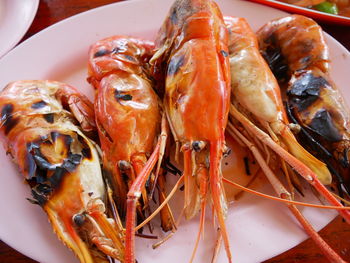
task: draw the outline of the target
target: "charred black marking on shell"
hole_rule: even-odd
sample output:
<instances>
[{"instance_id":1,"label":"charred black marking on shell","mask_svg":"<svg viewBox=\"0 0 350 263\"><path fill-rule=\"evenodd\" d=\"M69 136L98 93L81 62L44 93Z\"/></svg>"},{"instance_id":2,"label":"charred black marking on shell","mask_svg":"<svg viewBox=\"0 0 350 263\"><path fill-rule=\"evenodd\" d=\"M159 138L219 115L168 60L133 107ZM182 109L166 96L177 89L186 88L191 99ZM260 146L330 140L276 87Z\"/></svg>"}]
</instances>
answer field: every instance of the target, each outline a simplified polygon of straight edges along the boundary
<instances>
[{"instance_id":1,"label":"charred black marking on shell","mask_svg":"<svg viewBox=\"0 0 350 263\"><path fill-rule=\"evenodd\" d=\"M54 124L54 114L52 113L48 113L50 114L43 114L43 117L47 122L52 124L53 122Z\"/></svg>"},{"instance_id":2,"label":"charred black marking on shell","mask_svg":"<svg viewBox=\"0 0 350 263\"><path fill-rule=\"evenodd\" d=\"M42 100L37 102L36 102L31 105L31 108L34 109L39 109L44 107L48 104L44 101Z\"/></svg>"},{"instance_id":3,"label":"charred black marking on shell","mask_svg":"<svg viewBox=\"0 0 350 263\"><path fill-rule=\"evenodd\" d=\"M171 12L170 17L171 22L175 25L178 23L178 19L177 10L176 8L173 8Z\"/></svg>"},{"instance_id":4,"label":"charred black marking on shell","mask_svg":"<svg viewBox=\"0 0 350 263\"><path fill-rule=\"evenodd\" d=\"M37 202L40 206L42 206L47 202L48 198L48 197L35 191L35 189L32 189L31 192L33 197Z\"/></svg>"},{"instance_id":5,"label":"charred black marking on shell","mask_svg":"<svg viewBox=\"0 0 350 263\"><path fill-rule=\"evenodd\" d=\"M82 152L82 156L87 159L91 160L92 156L91 149L88 147L84 148L86 147L84 147L81 152Z\"/></svg>"},{"instance_id":6,"label":"charred black marking on shell","mask_svg":"<svg viewBox=\"0 0 350 263\"><path fill-rule=\"evenodd\" d=\"M334 159L333 155L322 145L312 136L315 134L310 134L302 125L301 129L298 135L298 139L306 146L309 151L326 164L329 170L336 180L337 182L337 187L340 195L342 198L344 189L346 192L350 193L349 187L345 184L344 179L340 173L334 168L332 162ZM294 116L290 107L288 103L286 103L286 107L288 116L292 121L294 123L301 125ZM341 160L341 164L344 164ZM333 190L334 192L334 187Z\"/></svg>"},{"instance_id":7,"label":"charred black marking on shell","mask_svg":"<svg viewBox=\"0 0 350 263\"><path fill-rule=\"evenodd\" d=\"M59 185L67 171L64 168L60 167L56 167L54 172L53 175L49 178L49 182L50 182L53 188L58 188Z\"/></svg>"},{"instance_id":8,"label":"charred black marking on shell","mask_svg":"<svg viewBox=\"0 0 350 263\"><path fill-rule=\"evenodd\" d=\"M62 181L64 176L67 176L74 171L79 164L80 164L83 157L82 154L72 153L71 150L71 145L74 139L69 135L63 134L56 131L52 131L49 136L43 136L34 141L27 143L26 148L27 148L26 161L28 169L28 177L27 181L32 188L32 195L39 205L44 205L49 198L53 191L59 187ZM53 145L60 137L68 149L67 156L62 156L62 161L59 163L51 163L43 154L40 149L42 145ZM53 171L50 173L47 171Z\"/></svg>"},{"instance_id":9,"label":"charred black marking on shell","mask_svg":"<svg viewBox=\"0 0 350 263\"><path fill-rule=\"evenodd\" d=\"M224 57L228 57L228 53L224 50L221 50L220 52Z\"/></svg>"},{"instance_id":10,"label":"charred black marking on shell","mask_svg":"<svg viewBox=\"0 0 350 263\"><path fill-rule=\"evenodd\" d=\"M264 43L265 43L267 47L263 50L261 52L262 55L269 65L275 76L279 82L284 82L288 80L289 78L288 73L289 69L288 64L285 58L282 54L281 49L278 45L278 41L276 35L272 32L264 39Z\"/></svg>"},{"instance_id":11,"label":"charred black marking on shell","mask_svg":"<svg viewBox=\"0 0 350 263\"><path fill-rule=\"evenodd\" d=\"M62 165L63 168L69 172L73 172L77 166L81 163L82 157L82 155L78 154L74 154L70 152L67 159L65 159Z\"/></svg>"},{"instance_id":12,"label":"charred black marking on shell","mask_svg":"<svg viewBox=\"0 0 350 263\"><path fill-rule=\"evenodd\" d=\"M328 111L324 109L322 109L317 112L309 125L309 128L313 130L315 132L322 136L327 140L331 142L336 142L341 140L342 138L341 134L339 133L332 120L332 118Z\"/></svg>"},{"instance_id":13,"label":"charred black marking on shell","mask_svg":"<svg viewBox=\"0 0 350 263\"><path fill-rule=\"evenodd\" d=\"M291 105L297 108L300 112L306 109L316 101L319 97L322 88L330 84L322 77L316 77L311 73L307 73L299 76L297 78L292 84L287 92Z\"/></svg>"},{"instance_id":14,"label":"charred black marking on shell","mask_svg":"<svg viewBox=\"0 0 350 263\"><path fill-rule=\"evenodd\" d=\"M279 82L283 82L287 80L288 80L288 74L289 68L285 58L282 54L280 48L275 47L271 47L269 46L266 50L262 52L262 56L264 57L268 64L270 68L273 72Z\"/></svg>"},{"instance_id":15,"label":"charred black marking on shell","mask_svg":"<svg viewBox=\"0 0 350 263\"><path fill-rule=\"evenodd\" d=\"M43 170L54 170L55 168L55 166L54 166L46 160L46 159L42 154L40 150L40 146L43 142L40 138L39 140L27 143L27 153L31 156L35 163L35 167L39 168ZM32 163L31 165L34 167L34 166ZM27 158L30 159L32 158Z\"/></svg>"},{"instance_id":16,"label":"charred black marking on shell","mask_svg":"<svg viewBox=\"0 0 350 263\"><path fill-rule=\"evenodd\" d=\"M26 161L25 159L26 167L25 165L28 175L28 179L31 179L34 175L35 177L36 169L37 171L37 166L32 155L27 149L26 154ZM27 148L28 150L28 146L27 144Z\"/></svg>"},{"instance_id":17,"label":"charred black marking on shell","mask_svg":"<svg viewBox=\"0 0 350 263\"><path fill-rule=\"evenodd\" d=\"M100 57L111 53L109 50L105 49L102 49L98 51L94 54L94 58Z\"/></svg>"},{"instance_id":18,"label":"charred black marking on shell","mask_svg":"<svg viewBox=\"0 0 350 263\"><path fill-rule=\"evenodd\" d=\"M11 104L5 104L2 109L1 114L1 120L2 122L7 120L12 117L12 114L14 110L14 106Z\"/></svg>"},{"instance_id":19,"label":"charred black marking on shell","mask_svg":"<svg viewBox=\"0 0 350 263\"><path fill-rule=\"evenodd\" d=\"M305 128L297 119L294 115L293 110L288 102L286 102L285 105L288 117L290 118L291 122L300 126L300 132L298 133L298 137L302 142L306 142L305 145L309 147L311 151L312 152L317 153L318 156L321 156L323 160L327 160L331 158L332 158L332 154L316 139Z\"/></svg>"},{"instance_id":20,"label":"charred black marking on shell","mask_svg":"<svg viewBox=\"0 0 350 263\"><path fill-rule=\"evenodd\" d=\"M47 195L51 193L52 191L51 185L50 187L48 184L40 184L36 187L36 191L43 194Z\"/></svg>"},{"instance_id":21,"label":"charred black marking on shell","mask_svg":"<svg viewBox=\"0 0 350 263\"><path fill-rule=\"evenodd\" d=\"M174 75L178 72L180 68L184 63L185 59L185 56L183 55L179 55L181 56L174 56L171 60L168 67L168 71L167 74L170 75Z\"/></svg>"},{"instance_id":22,"label":"charred black marking on shell","mask_svg":"<svg viewBox=\"0 0 350 263\"><path fill-rule=\"evenodd\" d=\"M78 139L80 143L81 143L83 148L82 148L81 152L83 157L90 160L92 159L92 152L88 144L84 138L80 135L78 135Z\"/></svg>"},{"instance_id":23,"label":"charred black marking on shell","mask_svg":"<svg viewBox=\"0 0 350 263\"><path fill-rule=\"evenodd\" d=\"M118 54L120 52L120 48L119 47L115 47L115 49L114 47L111 53L116 54Z\"/></svg>"},{"instance_id":24,"label":"charred black marking on shell","mask_svg":"<svg viewBox=\"0 0 350 263\"><path fill-rule=\"evenodd\" d=\"M120 101L118 100L122 100L127 101L132 100L132 96L129 94L122 94L124 93L116 89L115 90L115 97L118 102Z\"/></svg>"},{"instance_id":25,"label":"charred black marking on shell","mask_svg":"<svg viewBox=\"0 0 350 263\"><path fill-rule=\"evenodd\" d=\"M50 135L53 142L55 142L59 136L60 134L60 133L56 131L52 131L51 133L50 131Z\"/></svg>"},{"instance_id":26,"label":"charred black marking on shell","mask_svg":"<svg viewBox=\"0 0 350 263\"><path fill-rule=\"evenodd\" d=\"M65 144L66 144L67 148L70 148L71 143L73 142L73 138L69 135L60 134L60 136L63 136Z\"/></svg>"},{"instance_id":27,"label":"charred black marking on shell","mask_svg":"<svg viewBox=\"0 0 350 263\"><path fill-rule=\"evenodd\" d=\"M55 164L51 164L42 154L40 150L40 148L33 148L33 153L34 151L33 159L34 157L35 162L40 169L45 170L50 170L52 171L56 169L57 165Z\"/></svg>"},{"instance_id":28,"label":"charred black marking on shell","mask_svg":"<svg viewBox=\"0 0 350 263\"><path fill-rule=\"evenodd\" d=\"M35 200L30 198L26 198L26 200L35 205L39 205L38 201Z\"/></svg>"},{"instance_id":29,"label":"charred black marking on shell","mask_svg":"<svg viewBox=\"0 0 350 263\"><path fill-rule=\"evenodd\" d=\"M13 117L14 107L12 104L5 104L2 109L1 112L1 122L3 127L5 127L5 135L6 135L16 126L19 121L19 118L15 118Z\"/></svg>"},{"instance_id":30,"label":"charred black marking on shell","mask_svg":"<svg viewBox=\"0 0 350 263\"><path fill-rule=\"evenodd\" d=\"M28 199L31 203L36 204L43 206L45 204L53 190L51 186L49 184L45 183L36 183L32 181L34 180L28 180L29 185L33 186L32 187L31 191L32 195L35 200Z\"/></svg>"}]
</instances>

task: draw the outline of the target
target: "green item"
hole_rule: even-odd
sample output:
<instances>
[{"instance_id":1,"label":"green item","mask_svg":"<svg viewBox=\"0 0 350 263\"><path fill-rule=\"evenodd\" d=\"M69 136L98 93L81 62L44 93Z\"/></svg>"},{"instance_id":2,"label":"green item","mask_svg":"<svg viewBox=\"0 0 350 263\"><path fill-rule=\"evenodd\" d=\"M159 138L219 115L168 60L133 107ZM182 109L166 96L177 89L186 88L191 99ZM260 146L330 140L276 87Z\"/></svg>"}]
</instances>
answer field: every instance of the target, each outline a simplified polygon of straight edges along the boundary
<instances>
[{"instance_id":1,"label":"green item","mask_svg":"<svg viewBox=\"0 0 350 263\"><path fill-rule=\"evenodd\" d=\"M338 13L338 9L336 4L326 1L314 6L315 9L320 11L323 12L337 15Z\"/></svg>"}]
</instances>

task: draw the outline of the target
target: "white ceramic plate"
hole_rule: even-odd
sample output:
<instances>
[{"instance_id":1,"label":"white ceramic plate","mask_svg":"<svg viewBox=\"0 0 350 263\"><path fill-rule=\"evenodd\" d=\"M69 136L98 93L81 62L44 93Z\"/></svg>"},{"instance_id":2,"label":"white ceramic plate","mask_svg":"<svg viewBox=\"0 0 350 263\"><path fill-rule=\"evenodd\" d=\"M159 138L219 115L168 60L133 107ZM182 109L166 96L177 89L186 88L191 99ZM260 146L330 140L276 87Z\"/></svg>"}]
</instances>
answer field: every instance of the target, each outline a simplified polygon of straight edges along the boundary
<instances>
[{"instance_id":1,"label":"white ceramic plate","mask_svg":"<svg viewBox=\"0 0 350 263\"><path fill-rule=\"evenodd\" d=\"M86 81L87 54L89 45L102 38L118 34L124 34L153 39L173 0L148 0L146 1L131 1L114 4L92 10L58 23L27 40L10 52L0 60L0 87L4 87L10 81L25 79L51 79L66 82L75 86L92 98L93 91ZM1 146L0 154L1 172L0 197L0 235L1 239L24 254L40 262L60 263L65 262L77 262L73 254L58 241L53 233L44 213L40 207L30 204L25 198L31 196L28 187L24 184L15 167L10 161ZM303 241L306 237L303 231L290 214L284 205L245 194L243 199L230 206L227 222L234 262L260 262L281 253ZM151 245L154 241L137 239L137 258L140 263L173 262L188 262L191 254L198 227L198 218L187 222L183 220L180 228L172 238L157 250L152 250ZM272 18L284 16L283 12L267 7L244 1L217 0L225 15L233 15L246 17L255 30ZM336 82L346 96L350 95L345 89L348 84L346 72L350 65L350 56L347 50L327 35L332 57L333 75ZM201 242L195 262L209 262L215 241L215 232L209 215L204 238ZM304 214L318 230L322 228L335 216L335 212L306 208L302 208ZM225 254L222 248L218 262L226 262ZM173 204L182 205L181 194Z\"/></svg>"},{"instance_id":2,"label":"white ceramic plate","mask_svg":"<svg viewBox=\"0 0 350 263\"><path fill-rule=\"evenodd\" d=\"M0 58L5 54L18 43L27 31L33 20L38 8L39 0L0 0Z\"/></svg>"}]
</instances>

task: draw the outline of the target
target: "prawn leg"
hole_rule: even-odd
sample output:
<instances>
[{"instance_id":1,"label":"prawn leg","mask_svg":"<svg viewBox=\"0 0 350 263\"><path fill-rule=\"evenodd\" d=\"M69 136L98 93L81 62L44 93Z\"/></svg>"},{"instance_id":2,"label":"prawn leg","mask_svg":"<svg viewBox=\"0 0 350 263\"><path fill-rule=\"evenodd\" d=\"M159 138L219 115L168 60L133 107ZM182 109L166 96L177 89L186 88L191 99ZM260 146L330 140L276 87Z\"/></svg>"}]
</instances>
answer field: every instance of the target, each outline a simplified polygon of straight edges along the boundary
<instances>
[{"instance_id":1,"label":"prawn leg","mask_svg":"<svg viewBox=\"0 0 350 263\"><path fill-rule=\"evenodd\" d=\"M254 134L264 143L268 146L291 166L309 183L330 203L335 206L344 207L328 190L319 180L315 174L309 168L273 141L268 135L253 124L232 105L231 104L230 111L231 115L235 118L248 130ZM346 210L339 210L339 214L344 218L346 222L350 223L350 212Z\"/></svg>"},{"instance_id":2,"label":"prawn leg","mask_svg":"<svg viewBox=\"0 0 350 263\"><path fill-rule=\"evenodd\" d=\"M161 162L164 154L165 147L167 138L167 124L165 120L165 116L163 113L162 122L162 131L157 143L152 154L144 166L142 170L138 175L131 186L127 195L127 205L126 222L125 245L125 263L135 263L135 255L134 251L135 243L135 233L136 211L136 205L138 200L141 196L142 191L152 171L157 163Z\"/></svg>"},{"instance_id":3,"label":"prawn leg","mask_svg":"<svg viewBox=\"0 0 350 263\"><path fill-rule=\"evenodd\" d=\"M278 196L286 200L292 200L291 195L279 180L267 164L259 151L256 146L244 137L236 128L229 124L230 128L237 137L246 144L246 146L250 149L263 171L266 176L273 187ZM322 238L300 212L295 205L287 203L289 209L303 227L307 233L313 240L316 244L331 262L345 262Z\"/></svg>"}]
</instances>

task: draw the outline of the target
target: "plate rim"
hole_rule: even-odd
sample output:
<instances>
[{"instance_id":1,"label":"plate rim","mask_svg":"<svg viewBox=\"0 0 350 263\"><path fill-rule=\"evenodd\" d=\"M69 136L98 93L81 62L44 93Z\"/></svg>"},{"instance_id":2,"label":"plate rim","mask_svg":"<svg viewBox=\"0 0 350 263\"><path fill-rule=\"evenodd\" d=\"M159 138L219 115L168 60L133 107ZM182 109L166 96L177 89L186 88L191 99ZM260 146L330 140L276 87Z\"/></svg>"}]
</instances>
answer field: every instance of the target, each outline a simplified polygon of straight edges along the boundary
<instances>
[{"instance_id":1,"label":"plate rim","mask_svg":"<svg viewBox=\"0 0 350 263\"><path fill-rule=\"evenodd\" d=\"M0 59L3 57L17 45L26 33L32 24L36 15L39 5L40 0L32 0L24 2L22 1L24 0L9 0L4 4L9 3L16 4L16 2L14 1L25 3L26 5L30 5L31 9L30 10L30 15L27 20L24 27L23 26L22 30L16 32L16 37L13 37L12 41L9 41L5 48L4 48L2 52L0 52Z\"/></svg>"},{"instance_id":2,"label":"plate rim","mask_svg":"<svg viewBox=\"0 0 350 263\"><path fill-rule=\"evenodd\" d=\"M96 12L97 9L102 9L107 8L112 5L128 5L132 4L136 2L145 2L145 0L135 0L131 1L119 2L98 7L72 16L62 20L48 27L36 34L24 41L19 45L12 50L2 58L0 59L0 63L10 57L12 53L16 52L17 49L30 42L37 37L39 37L44 34L45 34L46 31L51 30L59 25L71 20L77 19L81 16L86 15L91 12ZM30 256L26 253L24 253L19 249L16 248L7 242L8 241L2 240L7 244L8 244L15 249L21 253L27 256L37 260L36 257ZM349 52L344 46L331 36L327 35L334 40L333 41L339 46L346 50L345 51L349 53Z\"/></svg>"}]
</instances>

